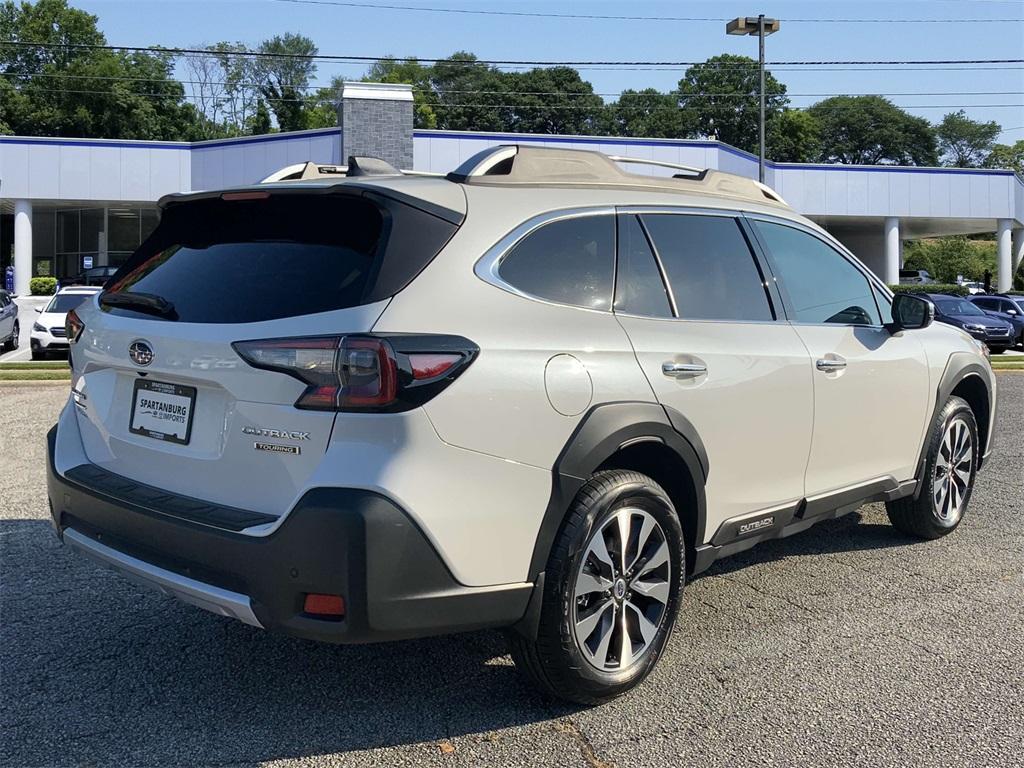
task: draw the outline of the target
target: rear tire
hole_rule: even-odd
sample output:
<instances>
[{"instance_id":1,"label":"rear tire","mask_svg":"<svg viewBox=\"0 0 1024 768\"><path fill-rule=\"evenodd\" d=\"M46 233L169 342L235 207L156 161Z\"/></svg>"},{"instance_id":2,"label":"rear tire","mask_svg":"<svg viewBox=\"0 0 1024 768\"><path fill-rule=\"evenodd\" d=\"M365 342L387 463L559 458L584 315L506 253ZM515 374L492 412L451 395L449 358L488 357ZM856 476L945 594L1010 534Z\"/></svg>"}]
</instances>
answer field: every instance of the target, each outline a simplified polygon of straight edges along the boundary
<instances>
[{"instance_id":1,"label":"rear tire","mask_svg":"<svg viewBox=\"0 0 1024 768\"><path fill-rule=\"evenodd\" d=\"M949 398L933 425L926 457L921 487L916 498L912 496L886 503L887 513L894 527L906 534L925 539L937 539L950 533L958 527L967 509L976 476L980 446L976 421L970 406L960 397L953 396Z\"/></svg>"},{"instance_id":2,"label":"rear tire","mask_svg":"<svg viewBox=\"0 0 1024 768\"><path fill-rule=\"evenodd\" d=\"M557 536L547 564L537 637L532 639L511 631L509 638L514 663L536 687L551 696L586 705L600 704L623 694L640 683L658 662L674 625L686 568L683 538L678 516L665 491L649 477L634 471L613 470L596 473L579 491Z\"/></svg>"}]
</instances>

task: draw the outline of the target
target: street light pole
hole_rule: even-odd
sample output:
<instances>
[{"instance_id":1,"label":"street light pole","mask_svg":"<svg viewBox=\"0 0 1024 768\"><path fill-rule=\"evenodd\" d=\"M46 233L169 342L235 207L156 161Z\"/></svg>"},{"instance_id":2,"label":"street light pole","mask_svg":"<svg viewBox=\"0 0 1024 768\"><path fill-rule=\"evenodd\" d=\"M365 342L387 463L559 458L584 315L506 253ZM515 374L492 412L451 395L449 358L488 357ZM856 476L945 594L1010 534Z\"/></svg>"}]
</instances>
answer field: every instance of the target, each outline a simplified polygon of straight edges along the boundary
<instances>
[{"instance_id":1,"label":"street light pole","mask_svg":"<svg viewBox=\"0 0 1024 768\"><path fill-rule=\"evenodd\" d=\"M765 80L764 66L765 62L765 14L759 14L758 19L759 53L759 142L759 182L763 184L765 180Z\"/></svg>"},{"instance_id":2,"label":"street light pole","mask_svg":"<svg viewBox=\"0 0 1024 768\"><path fill-rule=\"evenodd\" d=\"M763 13L756 17L739 17L728 22L726 28L727 34L734 35L757 35L759 39L759 57L758 61L759 73L759 181L764 184L765 176L765 107L766 100L765 87L765 37L779 30L780 22L776 19L766 18Z\"/></svg>"}]
</instances>

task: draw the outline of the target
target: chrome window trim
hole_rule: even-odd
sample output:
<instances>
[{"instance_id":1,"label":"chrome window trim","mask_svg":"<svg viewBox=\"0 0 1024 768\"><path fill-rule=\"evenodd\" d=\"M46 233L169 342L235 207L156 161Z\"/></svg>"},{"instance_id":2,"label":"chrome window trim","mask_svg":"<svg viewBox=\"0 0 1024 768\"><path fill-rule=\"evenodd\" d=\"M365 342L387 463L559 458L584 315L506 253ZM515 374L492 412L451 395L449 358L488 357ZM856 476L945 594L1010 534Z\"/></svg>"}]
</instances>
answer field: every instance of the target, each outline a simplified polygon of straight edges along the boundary
<instances>
[{"instance_id":1,"label":"chrome window trim","mask_svg":"<svg viewBox=\"0 0 1024 768\"><path fill-rule=\"evenodd\" d=\"M598 309L557 302L525 292L501 278L499 271L502 262L512 249L528 236L542 227L563 220L596 216L615 216L616 210L614 206L603 205L592 207L579 207L549 211L531 218L517 226L487 250L474 266L475 275L485 282L514 295L547 305L603 314L612 314L612 309ZM617 235L614 218L611 223L613 228L613 259L611 304L613 304L617 261Z\"/></svg>"},{"instance_id":2,"label":"chrome window trim","mask_svg":"<svg viewBox=\"0 0 1024 768\"><path fill-rule=\"evenodd\" d=\"M749 220L754 221L758 220L790 227L797 230L802 231L829 246L867 279L869 287L879 289L882 295L891 301L894 295L890 288L863 264L853 253L827 232L820 231L799 221L768 214L747 212L742 215ZM788 320L789 324L794 326L811 327L860 328L877 329L886 329L885 324L819 323L802 321ZM881 320L881 309L876 306ZM776 281L778 276L773 276Z\"/></svg>"}]
</instances>

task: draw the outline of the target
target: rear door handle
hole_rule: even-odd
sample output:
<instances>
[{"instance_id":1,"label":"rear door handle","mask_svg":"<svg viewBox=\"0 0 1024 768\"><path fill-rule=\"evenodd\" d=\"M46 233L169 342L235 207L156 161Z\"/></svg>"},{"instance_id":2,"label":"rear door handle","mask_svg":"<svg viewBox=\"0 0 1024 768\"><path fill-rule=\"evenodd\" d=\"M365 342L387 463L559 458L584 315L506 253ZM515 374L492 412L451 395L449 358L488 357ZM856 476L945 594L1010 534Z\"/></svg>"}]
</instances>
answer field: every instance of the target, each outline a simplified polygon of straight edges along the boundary
<instances>
[{"instance_id":1,"label":"rear door handle","mask_svg":"<svg viewBox=\"0 0 1024 768\"><path fill-rule=\"evenodd\" d=\"M707 373L707 369L706 365L697 363L685 363L665 362L662 366L662 371L665 376L676 378L693 378Z\"/></svg>"},{"instance_id":2,"label":"rear door handle","mask_svg":"<svg viewBox=\"0 0 1024 768\"><path fill-rule=\"evenodd\" d=\"M842 359L823 359L816 359L816 367L819 371L828 372L838 371L847 367L847 362Z\"/></svg>"}]
</instances>

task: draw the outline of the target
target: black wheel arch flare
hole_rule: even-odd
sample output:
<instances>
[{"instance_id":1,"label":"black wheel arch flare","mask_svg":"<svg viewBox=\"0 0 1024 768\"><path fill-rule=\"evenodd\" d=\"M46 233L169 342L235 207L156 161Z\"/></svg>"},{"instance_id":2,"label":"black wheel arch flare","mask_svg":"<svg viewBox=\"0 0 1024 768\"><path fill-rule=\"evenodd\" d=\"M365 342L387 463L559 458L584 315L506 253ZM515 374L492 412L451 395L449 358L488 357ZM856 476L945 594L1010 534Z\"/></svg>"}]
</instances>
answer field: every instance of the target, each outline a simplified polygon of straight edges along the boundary
<instances>
[{"instance_id":1,"label":"black wheel arch flare","mask_svg":"<svg viewBox=\"0 0 1024 768\"><path fill-rule=\"evenodd\" d=\"M583 417L561 451L552 468L552 492L539 530L530 565L529 580L535 581L542 576L554 541L568 508L579 489L591 475L622 449L644 442L661 443L681 460L689 472L696 498L692 536L697 545L703 543L706 523L706 502L704 488L710 468L706 450L693 424L680 413L657 403L634 401L624 401L593 406Z\"/></svg>"}]
</instances>

